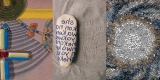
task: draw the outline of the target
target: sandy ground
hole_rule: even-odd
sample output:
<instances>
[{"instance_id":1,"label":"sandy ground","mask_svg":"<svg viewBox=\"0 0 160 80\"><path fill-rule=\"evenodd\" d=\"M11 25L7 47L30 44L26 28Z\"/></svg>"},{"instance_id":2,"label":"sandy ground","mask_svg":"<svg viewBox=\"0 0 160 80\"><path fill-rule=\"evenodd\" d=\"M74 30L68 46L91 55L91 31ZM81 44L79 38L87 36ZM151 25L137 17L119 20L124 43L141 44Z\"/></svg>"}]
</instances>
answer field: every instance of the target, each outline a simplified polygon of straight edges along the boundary
<instances>
[{"instance_id":1,"label":"sandy ground","mask_svg":"<svg viewBox=\"0 0 160 80\"><path fill-rule=\"evenodd\" d=\"M77 46L78 48L75 59L71 65L69 67L65 68L59 66L59 62L57 59L55 44L54 44L53 64L53 76L54 80L105 80L106 72L106 48L105 50L106 39L105 34L106 30L105 26L106 8L106 0L53 0L54 14L54 25L59 17L64 14L70 14L74 16L77 20L78 24L78 44ZM55 30L54 33L55 35ZM54 42L55 43L55 39Z\"/></svg>"}]
</instances>

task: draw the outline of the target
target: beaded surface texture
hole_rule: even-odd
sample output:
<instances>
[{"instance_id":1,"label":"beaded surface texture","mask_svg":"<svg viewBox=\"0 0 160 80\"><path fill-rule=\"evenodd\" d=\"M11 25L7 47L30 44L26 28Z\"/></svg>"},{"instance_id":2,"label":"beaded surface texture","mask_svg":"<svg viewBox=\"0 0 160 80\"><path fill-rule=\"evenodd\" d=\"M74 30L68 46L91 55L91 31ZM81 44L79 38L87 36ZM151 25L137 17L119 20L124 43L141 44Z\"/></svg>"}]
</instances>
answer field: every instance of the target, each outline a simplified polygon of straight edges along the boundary
<instances>
[{"instance_id":1,"label":"beaded surface texture","mask_svg":"<svg viewBox=\"0 0 160 80\"><path fill-rule=\"evenodd\" d=\"M160 77L160 26L160 22L159 17L160 19L160 13L159 8L157 2L150 0L152 1L143 1L127 0L129 1L121 0L110 0L108 3L111 7L107 9L107 18L106 16L107 21L106 42L107 42L106 51L107 52L106 56L106 63L107 61L106 70L106 80L153 80L158 80Z\"/></svg>"},{"instance_id":2,"label":"beaded surface texture","mask_svg":"<svg viewBox=\"0 0 160 80\"><path fill-rule=\"evenodd\" d=\"M48 51L52 52L53 50L52 49L53 43L52 38L53 36L52 31L53 33L53 28L52 19L51 19L47 21L45 26L43 30L43 32L35 29L29 26L22 22L23 21L17 20L20 22L21 26L27 29L32 32L33 32L42 36L42 40L43 44L47 49Z\"/></svg>"}]
</instances>

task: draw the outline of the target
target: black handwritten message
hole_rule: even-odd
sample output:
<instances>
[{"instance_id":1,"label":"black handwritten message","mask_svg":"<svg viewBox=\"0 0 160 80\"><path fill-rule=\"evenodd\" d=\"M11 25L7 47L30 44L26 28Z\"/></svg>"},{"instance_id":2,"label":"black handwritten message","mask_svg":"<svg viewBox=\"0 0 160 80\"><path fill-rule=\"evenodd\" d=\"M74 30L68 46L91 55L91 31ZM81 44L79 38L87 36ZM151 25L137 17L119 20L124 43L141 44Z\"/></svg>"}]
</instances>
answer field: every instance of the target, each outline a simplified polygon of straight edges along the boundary
<instances>
[{"instance_id":1,"label":"black handwritten message","mask_svg":"<svg viewBox=\"0 0 160 80\"><path fill-rule=\"evenodd\" d=\"M76 28L75 24L74 20L73 20L69 18L70 19L65 20L61 20L61 24L56 25L56 46L57 50L58 58L59 61L68 62L72 62L73 54L75 54L76 42L76 38L77 34L76 36L77 26Z\"/></svg>"}]
</instances>

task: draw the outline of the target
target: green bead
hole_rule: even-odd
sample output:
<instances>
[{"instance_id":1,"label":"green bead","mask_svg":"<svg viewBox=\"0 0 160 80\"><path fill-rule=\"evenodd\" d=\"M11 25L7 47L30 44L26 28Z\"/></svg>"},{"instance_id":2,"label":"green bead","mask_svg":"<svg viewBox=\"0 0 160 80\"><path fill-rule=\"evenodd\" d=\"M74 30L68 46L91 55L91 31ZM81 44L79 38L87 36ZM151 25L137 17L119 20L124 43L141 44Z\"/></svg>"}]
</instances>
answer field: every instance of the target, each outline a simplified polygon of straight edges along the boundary
<instances>
[{"instance_id":1,"label":"green bead","mask_svg":"<svg viewBox=\"0 0 160 80\"><path fill-rule=\"evenodd\" d=\"M43 43L45 47L48 47L48 45L46 41Z\"/></svg>"},{"instance_id":2,"label":"green bead","mask_svg":"<svg viewBox=\"0 0 160 80\"><path fill-rule=\"evenodd\" d=\"M51 41L50 39L50 44L53 45L52 39Z\"/></svg>"},{"instance_id":3,"label":"green bead","mask_svg":"<svg viewBox=\"0 0 160 80\"><path fill-rule=\"evenodd\" d=\"M53 27L51 27L51 30L53 30Z\"/></svg>"},{"instance_id":4,"label":"green bead","mask_svg":"<svg viewBox=\"0 0 160 80\"><path fill-rule=\"evenodd\" d=\"M48 21L46 24L47 29L50 23Z\"/></svg>"}]
</instances>

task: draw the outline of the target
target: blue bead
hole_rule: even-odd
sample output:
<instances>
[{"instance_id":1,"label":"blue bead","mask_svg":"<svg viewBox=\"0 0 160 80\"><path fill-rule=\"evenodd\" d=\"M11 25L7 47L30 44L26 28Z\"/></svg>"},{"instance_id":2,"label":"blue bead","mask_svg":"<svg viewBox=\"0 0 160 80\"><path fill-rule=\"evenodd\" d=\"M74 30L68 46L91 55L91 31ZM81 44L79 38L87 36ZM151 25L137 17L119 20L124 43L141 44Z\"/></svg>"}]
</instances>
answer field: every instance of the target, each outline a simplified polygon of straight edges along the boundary
<instances>
[{"instance_id":1,"label":"blue bead","mask_svg":"<svg viewBox=\"0 0 160 80\"><path fill-rule=\"evenodd\" d=\"M21 26L25 27L26 29L26 27L25 23L21 23Z\"/></svg>"},{"instance_id":2,"label":"blue bead","mask_svg":"<svg viewBox=\"0 0 160 80\"><path fill-rule=\"evenodd\" d=\"M24 26L26 24L22 23L21 22L21 26Z\"/></svg>"},{"instance_id":3,"label":"blue bead","mask_svg":"<svg viewBox=\"0 0 160 80\"><path fill-rule=\"evenodd\" d=\"M37 33L39 33L39 31L37 30L34 31Z\"/></svg>"},{"instance_id":4,"label":"blue bead","mask_svg":"<svg viewBox=\"0 0 160 80\"><path fill-rule=\"evenodd\" d=\"M4 30L4 48L7 49L8 47L8 30Z\"/></svg>"},{"instance_id":5,"label":"blue bead","mask_svg":"<svg viewBox=\"0 0 160 80\"><path fill-rule=\"evenodd\" d=\"M7 23L4 23L3 26L4 28L8 28L9 27Z\"/></svg>"},{"instance_id":6,"label":"blue bead","mask_svg":"<svg viewBox=\"0 0 160 80\"><path fill-rule=\"evenodd\" d=\"M4 65L5 69L4 67L5 75L5 79L8 80L10 77L9 69L9 65L8 62L9 64L8 60L4 60Z\"/></svg>"},{"instance_id":7,"label":"blue bead","mask_svg":"<svg viewBox=\"0 0 160 80\"><path fill-rule=\"evenodd\" d=\"M48 36L52 36L50 34L46 34Z\"/></svg>"},{"instance_id":8,"label":"blue bead","mask_svg":"<svg viewBox=\"0 0 160 80\"><path fill-rule=\"evenodd\" d=\"M22 26L25 28L26 28L26 25Z\"/></svg>"},{"instance_id":9,"label":"blue bead","mask_svg":"<svg viewBox=\"0 0 160 80\"><path fill-rule=\"evenodd\" d=\"M28 60L28 58L22 57L10 57L7 59L12 60L18 60L16 61Z\"/></svg>"}]
</instances>

